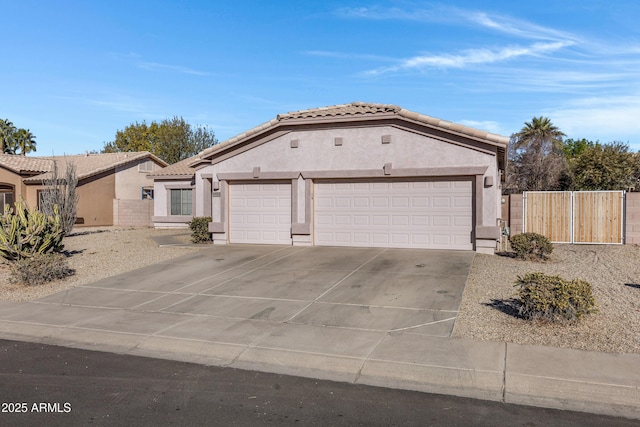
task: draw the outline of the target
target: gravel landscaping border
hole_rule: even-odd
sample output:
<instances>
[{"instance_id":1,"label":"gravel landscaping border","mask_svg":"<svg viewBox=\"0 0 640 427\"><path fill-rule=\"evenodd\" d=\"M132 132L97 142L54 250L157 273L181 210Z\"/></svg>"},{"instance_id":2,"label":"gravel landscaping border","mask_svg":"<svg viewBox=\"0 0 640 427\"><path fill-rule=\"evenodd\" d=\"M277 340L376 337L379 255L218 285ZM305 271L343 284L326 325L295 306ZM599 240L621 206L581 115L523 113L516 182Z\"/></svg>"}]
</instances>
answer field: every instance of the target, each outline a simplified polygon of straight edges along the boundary
<instances>
[{"instance_id":1,"label":"gravel landscaping border","mask_svg":"<svg viewBox=\"0 0 640 427\"><path fill-rule=\"evenodd\" d=\"M452 336L483 340L539 345L618 353L640 353L640 247L631 245L555 245L553 253L547 263L524 261L508 257L476 254L469 274ZM7 262L0 264L0 300L31 301L60 291L184 255L201 248L182 246L159 247L150 237L180 234L179 240L188 244L190 231L186 229L172 229L93 227L78 229L64 240L70 267L76 271L74 276L44 285L31 287L8 284L9 270ZM534 323L518 317L514 298L516 291L514 286L517 276L536 271L572 279L580 278L591 282L599 313L586 316L578 323L566 325Z\"/></svg>"},{"instance_id":2,"label":"gravel landscaping border","mask_svg":"<svg viewBox=\"0 0 640 427\"><path fill-rule=\"evenodd\" d=\"M640 247L633 245L573 245L557 244L548 262L531 262L507 257L476 254L466 285L452 336L495 341L570 348L615 353L640 353ZM591 283L599 312L586 316L578 324L560 325L528 321L518 317L515 298L516 291L515 284L516 278L531 272L541 272L551 275L557 275L569 280L579 278Z\"/></svg>"},{"instance_id":3,"label":"gravel landscaping border","mask_svg":"<svg viewBox=\"0 0 640 427\"><path fill-rule=\"evenodd\" d=\"M71 268L75 270L75 274L65 279L38 286L26 286L9 283L9 265L5 260L0 266L0 300L19 301L30 301L74 287L94 282L101 279L184 255L200 248L175 246L159 247L150 237L155 236L185 234L184 241L187 242L190 231L186 229L168 229L109 227L87 227L74 229L70 236L63 238L64 249Z\"/></svg>"}]
</instances>

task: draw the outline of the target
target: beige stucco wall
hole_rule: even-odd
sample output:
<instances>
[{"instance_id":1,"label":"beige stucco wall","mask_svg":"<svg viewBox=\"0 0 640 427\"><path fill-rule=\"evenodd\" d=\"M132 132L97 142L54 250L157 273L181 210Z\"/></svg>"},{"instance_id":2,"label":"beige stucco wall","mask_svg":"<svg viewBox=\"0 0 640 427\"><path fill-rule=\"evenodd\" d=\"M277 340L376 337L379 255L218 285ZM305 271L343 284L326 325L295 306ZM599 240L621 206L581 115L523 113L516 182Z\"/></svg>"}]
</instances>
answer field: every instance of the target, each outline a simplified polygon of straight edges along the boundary
<instances>
[{"instance_id":1,"label":"beige stucco wall","mask_svg":"<svg viewBox=\"0 0 640 427\"><path fill-rule=\"evenodd\" d=\"M113 225L113 200L115 197L115 175L112 171L79 182L77 191L79 196L77 218L84 218L84 224L78 224L86 226Z\"/></svg>"},{"instance_id":2,"label":"beige stucco wall","mask_svg":"<svg viewBox=\"0 0 640 427\"><path fill-rule=\"evenodd\" d=\"M22 178L17 174L4 168L0 167L0 184L10 185L14 187L14 200L19 200L20 197L27 198L25 186L22 182Z\"/></svg>"},{"instance_id":3,"label":"beige stucco wall","mask_svg":"<svg viewBox=\"0 0 640 427\"><path fill-rule=\"evenodd\" d=\"M386 164L391 164L391 170L421 177L438 176L434 171L438 167L440 172L454 170L476 181L474 191L481 194L473 199L481 201L481 206L476 211L476 225L486 227L476 237L476 250L492 253L496 243L490 236L489 228L496 228L501 208L499 179L495 149L488 145L478 144L476 148L440 140L423 134L389 125L381 126L356 126L337 128L295 130L249 148L239 146L232 152L213 159L213 164L197 169L194 183L195 215L205 215L210 205L212 220L210 231L214 232L214 242L222 243L226 242L227 203L228 189L225 182L219 182L218 174L243 174L250 179L256 167L261 180L271 172L285 174L297 184L293 188L297 202L294 213L294 244L307 244L311 242L313 220L306 215L306 208L312 216L313 179L303 177L319 171L328 172L363 171L362 175L382 174ZM185 185L185 180L156 180L155 186L154 223L156 227L176 226L179 220L169 216L168 192L170 186ZM211 197L210 184L221 189L216 192L219 197ZM390 136L390 143L383 143L383 136ZM335 139L341 137L342 145L336 145ZM478 170L485 170L484 175L476 176ZM488 176L490 184L485 185Z\"/></svg>"},{"instance_id":4,"label":"beige stucco wall","mask_svg":"<svg viewBox=\"0 0 640 427\"><path fill-rule=\"evenodd\" d=\"M85 179L79 181L77 189L78 199L78 203L76 215L78 219L77 226L96 226L113 225L113 200L115 197L115 174L111 171ZM43 189L44 185L26 185L26 199L29 205L33 207L37 207L37 197L38 191Z\"/></svg>"},{"instance_id":5,"label":"beige stucco wall","mask_svg":"<svg viewBox=\"0 0 640 427\"><path fill-rule=\"evenodd\" d=\"M193 188L195 193L196 189L191 179L174 179L172 180L156 180L154 183L154 214L152 219L154 227L161 228L187 227L191 217L174 216L170 216L169 197L170 188ZM193 194L194 198L195 201L195 194Z\"/></svg>"},{"instance_id":6,"label":"beige stucco wall","mask_svg":"<svg viewBox=\"0 0 640 427\"><path fill-rule=\"evenodd\" d=\"M121 166L116 168L115 179L115 199L136 200L141 200L142 187L153 186L153 179L149 178L148 174L153 173L148 171L139 171L139 164L151 160L153 164L153 172L158 170L162 167L151 159L141 159L141 160Z\"/></svg>"},{"instance_id":7,"label":"beige stucco wall","mask_svg":"<svg viewBox=\"0 0 640 427\"><path fill-rule=\"evenodd\" d=\"M499 180L495 155L446 142L405 130L390 126L354 128L294 131L251 149L233 156L221 162L198 170L197 175L212 174L215 179L217 173L251 172L254 167L259 167L261 172L366 170L373 169L382 170L386 163L392 163L392 169L488 166L485 176L493 177L494 186L488 187L483 186L482 226L497 226L496 220L499 216ZM383 135L391 135L391 142L386 144L381 143ZM342 146L336 146L334 141L336 137L342 138ZM298 140L298 148L291 148L291 140Z\"/></svg>"}]
</instances>

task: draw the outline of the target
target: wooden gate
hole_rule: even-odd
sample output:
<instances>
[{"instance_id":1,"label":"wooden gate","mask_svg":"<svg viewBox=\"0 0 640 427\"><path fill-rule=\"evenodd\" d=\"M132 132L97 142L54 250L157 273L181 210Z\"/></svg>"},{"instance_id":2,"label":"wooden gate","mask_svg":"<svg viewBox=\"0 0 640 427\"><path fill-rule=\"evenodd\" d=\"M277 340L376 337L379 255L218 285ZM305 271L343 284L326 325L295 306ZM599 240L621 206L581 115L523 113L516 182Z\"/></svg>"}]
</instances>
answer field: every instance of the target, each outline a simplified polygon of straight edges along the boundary
<instances>
[{"instance_id":1,"label":"wooden gate","mask_svg":"<svg viewBox=\"0 0 640 427\"><path fill-rule=\"evenodd\" d=\"M523 230L527 232L534 232L547 236L553 243L575 243L622 244L624 228L624 191L587 191L565 192L548 191L550 192L523 192L524 219Z\"/></svg>"}]
</instances>

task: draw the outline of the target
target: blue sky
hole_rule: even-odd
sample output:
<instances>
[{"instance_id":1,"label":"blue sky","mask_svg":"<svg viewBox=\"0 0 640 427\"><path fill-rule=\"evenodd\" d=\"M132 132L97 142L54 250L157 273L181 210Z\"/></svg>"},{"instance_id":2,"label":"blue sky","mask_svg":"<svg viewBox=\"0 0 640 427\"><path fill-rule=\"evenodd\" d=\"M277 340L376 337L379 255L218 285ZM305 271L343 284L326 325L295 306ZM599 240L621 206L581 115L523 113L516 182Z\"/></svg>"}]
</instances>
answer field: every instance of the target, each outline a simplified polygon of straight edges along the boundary
<instances>
[{"instance_id":1,"label":"blue sky","mask_svg":"<svg viewBox=\"0 0 640 427\"><path fill-rule=\"evenodd\" d=\"M640 7L638 0L521 2L512 0L427 2L415 1L194 1L40 1L22 0L3 4L0 32L3 48L1 64L0 117L10 119L17 127L28 128L37 136L37 155L73 154L100 149L130 123L181 116L194 125L209 126L222 141L273 118L279 113L358 101L394 104L424 114L509 136L534 116L546 115L570 138L628 142L634 151L640 149Z\"/></svg>"}]
</instances>

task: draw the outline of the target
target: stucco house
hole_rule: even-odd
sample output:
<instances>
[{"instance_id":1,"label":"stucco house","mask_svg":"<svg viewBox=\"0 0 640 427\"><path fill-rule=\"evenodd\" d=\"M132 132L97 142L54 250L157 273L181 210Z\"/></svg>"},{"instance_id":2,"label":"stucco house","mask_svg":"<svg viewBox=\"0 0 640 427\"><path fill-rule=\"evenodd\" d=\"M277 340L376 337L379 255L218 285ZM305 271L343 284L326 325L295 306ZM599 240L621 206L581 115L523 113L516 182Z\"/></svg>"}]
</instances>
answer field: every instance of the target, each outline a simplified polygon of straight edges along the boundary
<instances>
[{"instance_id":1,"label":"stucco house","mask_svg":"<svg viewBox=\"0 0 640 427\"><path fill-rule=\"evenodd\" d=\"M4 204L10 204L21 197L32 207L38 207L39 193L49 178L55 161L58 166L58 177L64 177L67 165L72 163L75 165L78 182L77 192L79 196L76 224L80 226L128 225L149 226L153 210L153 180L148 175L167 166L167 163L148 152L131 152L127 153L112 153L38 157L0 154L0 209L4 209Z\"/></svg>"},{"instance_id":2,"label":"stucco house","mask_svg":"<svg viewBox=\"0 0 640 427\"><path fill-rule=\"evenodd\" d=\"M215 244L237 243L451 249L493 253L499 233L501 181L505 167L508 138L406 110L393 104L353 103L280 114L274 119L208 149L191 158L152 174L155 181L155 212L153 220L156 227L182 226L194 216L212 216L209 227Z\"/></svg>"}]
</instances>

